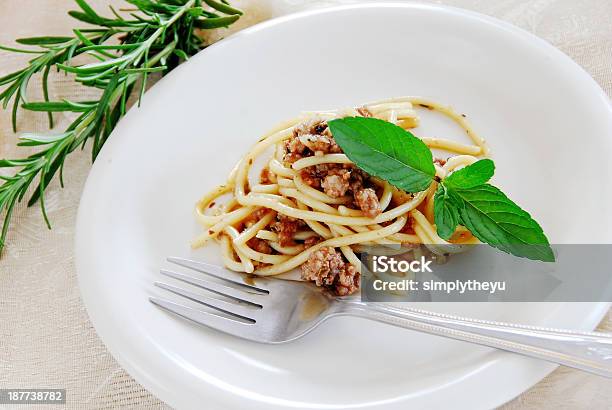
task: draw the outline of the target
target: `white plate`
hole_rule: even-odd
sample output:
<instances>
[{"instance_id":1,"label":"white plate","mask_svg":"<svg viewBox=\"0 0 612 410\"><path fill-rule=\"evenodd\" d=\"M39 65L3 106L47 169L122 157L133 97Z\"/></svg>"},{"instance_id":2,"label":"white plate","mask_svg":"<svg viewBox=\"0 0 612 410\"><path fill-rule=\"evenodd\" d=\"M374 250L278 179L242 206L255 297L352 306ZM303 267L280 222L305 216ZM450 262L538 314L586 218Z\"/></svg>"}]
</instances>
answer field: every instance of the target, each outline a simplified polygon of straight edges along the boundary
<instances>
[{"instance_id":1,"label":"white plate","mask_svg":"<svg viewBox=\"0 0 612 410\"><path fill-rule=\"evenodd\" d=\"M311 408L490 408L507 401L540 380L554 366L518 356L355 319L343 318L330 321L298 342L277 346L261 345L230 337L173 317L147 302L150 294L160 293L152 286L166 255L190 255L219 263L215 245L190 254L188 243L198 231L191 208L201 194L224 179L233 164L265 130L303 110L336 108L390 96L421 95L450 103L470 117L476 129L490 140L497 166L496 182L540 221L554 242L612 242L611 191L599 181L610 181L612 116L608 98L580 67L544 41L505 23L473 13L435 6L378 4L336 8L285 17L248 29L204 51L162 80L146 96L143 107L131 110L103 149L89 176L79 211L76 244L77 267L83 299L96 330L121 365L143 385L167 403L182 408L238 409ZM558 304L459 304L426 306L433 309L491 319L592 330L609 306L605 304ZM422 133L460 135L447 122L427 117Z\"/></svg>"}]
</instances>

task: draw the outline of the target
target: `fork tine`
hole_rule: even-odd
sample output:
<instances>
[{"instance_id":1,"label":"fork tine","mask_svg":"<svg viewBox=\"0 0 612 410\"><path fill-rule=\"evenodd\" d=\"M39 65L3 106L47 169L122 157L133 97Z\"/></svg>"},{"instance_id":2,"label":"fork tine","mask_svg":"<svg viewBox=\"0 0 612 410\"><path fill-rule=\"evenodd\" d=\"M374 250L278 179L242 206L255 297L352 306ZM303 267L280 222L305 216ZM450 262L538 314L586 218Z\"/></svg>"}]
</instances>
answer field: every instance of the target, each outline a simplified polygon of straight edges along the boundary
<instances>
[{"instance_id":1,"label":"fork tine","mask_svg":"<svg viewBox=\"0 0 612 410\"><path fill-rule=\"evenodd\" d=\"M247 338L249 329L253 324L224 317L211 313L203 311L179 304L165 299L154 297L149 297L150 302L170 312L202 325L236 336Z\"/></svg>"},{"instance_id":2,"label":"fork tine","mask_svg":"<svg viewBox=\"0 0 612 410\"><path fill-rule=\"evenodd\" d=\"M233 303L197 294L193 292L168 284L160 282L155 282L154 285L178 295L202 304L209 307L231 315L233 315L252 322L256 321L251 317L260 309L254 307L248 308L246 304Z\"/></svg>"},{"instance_id":3,"label":"fork tine","mask_svg":"<svg viewBox=\"0 0 612 410\"><path fill-rule=\"evenodd\" d=\"M216 293L220 295L229 297L238 301L252 304L261 307L263 300L266 296L259 294L250 293L217 283L208 281L185 274L164 269L161 269L159 273L193 285L206 290Z\"/></svg>"},{"instance_id":4,"label":"fork tine","mask_svg":"<svg viewBox=\"0 0 612 410\"><path fill-rule=\"evenodd\" d=\"M245 283L242 279L242 275L232 272L218 266L206 263L178 257L168 257L166 261L198 271L214 277L248 289L255 292L265 294L269 293L269 291L259 284L256 286Z\"/></svg>"}]
</instances>

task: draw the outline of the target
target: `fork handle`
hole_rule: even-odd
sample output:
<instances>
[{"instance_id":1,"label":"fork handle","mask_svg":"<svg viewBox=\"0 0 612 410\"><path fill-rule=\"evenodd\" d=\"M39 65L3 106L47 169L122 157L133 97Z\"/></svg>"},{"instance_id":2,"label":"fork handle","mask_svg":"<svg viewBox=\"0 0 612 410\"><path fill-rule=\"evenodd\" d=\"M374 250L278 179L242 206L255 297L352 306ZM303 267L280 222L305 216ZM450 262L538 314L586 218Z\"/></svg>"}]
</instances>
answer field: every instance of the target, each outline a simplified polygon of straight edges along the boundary
<instances>
[{"instance_id":1,"label":"fork handle","mask_svg":"<svg viewBox=\"0 0 612 410\"><path fill-rule=\"evenodd\" d=\"M465 318L413 309L400 309L387 305L343 300L339 314L357 316L405 328L504 350L575 368L612 379L612 334L596 332L581 332L504 323Z\"/></svg>"}]
</instances>

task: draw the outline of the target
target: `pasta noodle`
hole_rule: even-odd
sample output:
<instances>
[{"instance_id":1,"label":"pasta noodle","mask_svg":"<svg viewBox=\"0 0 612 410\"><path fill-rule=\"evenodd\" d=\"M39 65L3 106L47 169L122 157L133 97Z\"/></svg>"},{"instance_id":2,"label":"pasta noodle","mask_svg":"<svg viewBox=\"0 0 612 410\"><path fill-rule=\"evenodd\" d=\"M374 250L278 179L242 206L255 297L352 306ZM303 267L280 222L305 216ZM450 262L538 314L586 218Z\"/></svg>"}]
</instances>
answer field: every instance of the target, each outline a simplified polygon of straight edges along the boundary
<instances>
[{"instance_id":1,"label":"pasta noodle","mask_svg":"<svg viewBox=\"0 0 612 410\"><path fill-rule=\"evenodd\" d=\"M264 276L283 275L313 258L334 256L351 268L345 272L360 272L361 264L357 255L364 245L388 245L402 248L425 244L442 253L460 252L463 245L478 242L464 227L458 227L456 233L448 242L438 236L434 223L433 198L437 185L436 181L425 191L412 194L402 192L385 181L371 177L359 170L337 146L326 129L325 121L346 116L370 116L386 120L406 129L416 128L419 124L418 109L433 110L452 119L470 139L470 144L439 138L421 137L427 146L460 155L433 161L438 179L489 154L485 141L471 127L464 116L444 105L418 97L401 97L372 102L353 109L309 113L280 125L264 136L254 145L232 170L226 183L211 190L197 202L195 210L196 219L204 228L204 232L192 241L192 247L197 248L212 240L219 241L224 263L229 269ZM270 149L274 154L268 158L258 183L251 183L249 177L255 160L262 157ZM317 150L317 143L336 150ZM300 133L303 127L312 127L311 131ZM296 145L303 151L291 151Z\"/></svg>"}]
</instances>

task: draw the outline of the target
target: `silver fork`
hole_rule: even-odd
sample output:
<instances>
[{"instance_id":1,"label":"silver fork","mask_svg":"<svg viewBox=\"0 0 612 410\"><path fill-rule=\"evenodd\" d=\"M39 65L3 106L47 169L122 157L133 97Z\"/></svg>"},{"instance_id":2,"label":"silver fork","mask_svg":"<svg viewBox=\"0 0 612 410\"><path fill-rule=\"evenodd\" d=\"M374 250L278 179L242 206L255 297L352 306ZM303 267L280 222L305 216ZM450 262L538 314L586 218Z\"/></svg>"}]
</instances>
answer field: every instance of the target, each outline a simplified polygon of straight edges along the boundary
<instances>
[{"instance_id":1,"label":"silver fork","mask_svg":"<svg viewBox=\"0 0 612 410\"><path fill-rule=\"evenodd\" d=\"M332 297L308 283L261 278L256 278L247 283L244 276L214 265L182 258L170 257L167 261L205 274L197 275L162 269L161 274L200 288L198 293L169 283L155 282L156 286L197 303L178 303L169 299L151 296L149 301L164 309L202 325L242 338L257 342L277 344L293 341L305 335L327 319L335 316L352 315L405 328L513 352L582 370L607 377L612 378L612 334L554 329L479 320L412 309L400 309L380 303L364 303L357 299ZM207 296L200 291L205 289Z\"/></svg>"}]
</instances>

